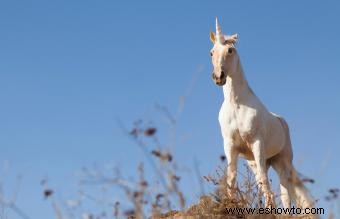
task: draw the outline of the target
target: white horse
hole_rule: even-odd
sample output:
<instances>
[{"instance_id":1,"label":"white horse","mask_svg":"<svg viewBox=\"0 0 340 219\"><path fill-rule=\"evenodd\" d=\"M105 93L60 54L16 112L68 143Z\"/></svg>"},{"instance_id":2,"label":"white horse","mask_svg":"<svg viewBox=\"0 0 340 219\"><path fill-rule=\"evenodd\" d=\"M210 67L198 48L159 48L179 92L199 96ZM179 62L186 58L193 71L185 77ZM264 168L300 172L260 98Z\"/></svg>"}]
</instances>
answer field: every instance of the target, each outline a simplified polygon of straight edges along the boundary
<instances>
[{"instance_id":1,"label":"white horse","mask_svg":"<svg viewBox=\"0 0 340 219\"><path fill-rule=\"evenodd\" d=\"M305 208L314 206L313 200L304 186L297 173L292 163L293 155L288 126L285 120L280 116L270 112L266 108L250 88L246 79L241 65L239 56L235 46L238 37L237 34L229 36L222 34L221 30L216 17L216 34L211 31L210 36L213 46L210 52L214 69L211 77L218 86L223 86L224 100L219 113L219 121L224 142L224 149L228 161L227 172L227 185L234 188L235 184L237 171L237 159L240 154L245 158L256 177L257 183L260 189L265 196L266 206L275 205L274 198L268 180L268 169L271 165L279 176L280 184L282 205L285 207L291 207L291 201L295 201L299 207Z\"/></svg>"}]
</instances>

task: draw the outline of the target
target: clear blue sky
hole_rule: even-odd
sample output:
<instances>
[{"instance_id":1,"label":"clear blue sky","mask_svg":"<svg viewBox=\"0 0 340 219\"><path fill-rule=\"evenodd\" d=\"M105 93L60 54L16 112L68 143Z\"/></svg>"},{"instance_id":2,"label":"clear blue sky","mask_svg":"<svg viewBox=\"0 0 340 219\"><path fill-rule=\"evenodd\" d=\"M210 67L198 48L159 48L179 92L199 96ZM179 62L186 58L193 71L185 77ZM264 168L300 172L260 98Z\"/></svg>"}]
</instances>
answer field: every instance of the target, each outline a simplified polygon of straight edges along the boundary
<instances>
[{"instance_id":1,"label":"clear blue sky","mask_svg":"<svg viewBox=\"0 0 340 219\"><path fill-rule=\"evenodd\" d=\"M22 174L22 179L17 204L33 218L41 219L52 218L52 209L42 198L40 180L47 176L61 194L67 194L75 184L76 179L74 175L82 166L101 165L119 165L127 176L134 176L137 162L144 159L143 154L121 131L116 122L117 117L127 125L140 118L158 120L153 105L157 103L167 106L172 113L176 114L181 96L186 95L186 103L178 123L178 131L181 138L175 149L175 155L187 168L192 168L194 156L198 161L203 175L213 172L223 151L217 116L223 98L221 88L215 86L211 80L211 72L209 31L214 29L214 19L218 15L224 33L239 33L238 49L248 81L255 92L270 110L284 116L290 126L295 155L294 162L301 173L316 180L315 184L310 187L315 197L323 199L329 188L340 187L340 134L340 47L339 38L340 4L336 1L226 1L27 1L11 0L0 2L0 162L1 172L0 179L8 196L15 191L16 174ZM191 190L189 183L182 186L195 201L197 190ZM160 134L166 135L166 130L160 130ZM159 126L166 126L160 119ZM321 202L327 207L329 203Z\"/></svg>"}]
</instances>

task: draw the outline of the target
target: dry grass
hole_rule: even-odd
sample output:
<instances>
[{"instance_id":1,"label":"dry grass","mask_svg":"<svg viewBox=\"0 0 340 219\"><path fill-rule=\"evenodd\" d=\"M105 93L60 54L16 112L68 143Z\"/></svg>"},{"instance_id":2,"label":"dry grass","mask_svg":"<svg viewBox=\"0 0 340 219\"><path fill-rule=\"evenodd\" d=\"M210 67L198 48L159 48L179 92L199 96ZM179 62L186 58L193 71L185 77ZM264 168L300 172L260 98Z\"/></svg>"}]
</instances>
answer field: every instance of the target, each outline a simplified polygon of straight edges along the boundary
<instances>
[{"instance_id":1,"label":"dry grass","mask_svg":"<svg viewBox=\"0 0 340 219\"><path fill-rule=\"evenodd\" d=\"M150 167L159 182L155 183L145 177L145 169L142 163L138 166L138 179L134 182L125 179L117 168L114 175L107 175L106 171L96 169L92 170L86 169L82 179L80 180L81 184L120 188L125 194L126 200L130 201L131 205L127 207L122 204L121 200L112 200L104 202L90 196L83 190L82 195L101 206L106 206L107 211L96 213L83 213L80 208L76 207L69 209L63 208L64 204L57 204L53 196L55 192L44 182L44 197L50 201L58 219L71 218L80 218L79 213L82 213L82 219L127 218L150 218L155 219L186 218L190 219L221 218L231 219L242 218L252 219L259 218L269 219L273 218L278 219L282 218L286 219L293 218L312 218L307 217L276 215L261 215L231 214L227 212L226 208L258 208L263 207L263 200L256 185L254 177L250 169L246 168L246 173L237 188L228 188L226 181L226 173L224 168L218 168L216 172L212 175L200 177L200 184L207 183L212 183L215 189L211 193L202 195L196 203L186 209L186 201L184 193L180 188L180 184L181 178L177 170L176 157L162 146L157 136L158 129L153 126L146 125L141 121L137 121L131 129L125 129L122 125L122 129L145 154ZM327 198L331 201L337 199L339 190L335 189L331 189ZM225 157L221 155L220 160L225 162Z\"/></svg>"},{"instance_id":2,"label":"dry grass","mask_svg":"<svg viewBox=\"0 0 340 219\"><path fill-rule=\"evenodd\" d=\"M183 218L188 219L208 219L212 218L221 219L257 219L255 218L264 219L279 219L302 218L306 219L314 217L303 216L305 217L298 216L278 215L263 215L241 214L232 214L228 213L227 208L255 208L264 207L261 197L256 187L255 182L252 178L248 178L244 180L243 184L239 187L232 189L227 186L225 182L225 173L219 180L218 184L216 186L216 190L212 193L208 195L204 195L200 197L198 203L194 204L187 209L183 211L170 211L166 213L152 216L151 219L166 219L175 218L179 219ZM216 183L216 179L211 180L210 176L208 178L209 181Z\"/></svg>"}]
</instances>

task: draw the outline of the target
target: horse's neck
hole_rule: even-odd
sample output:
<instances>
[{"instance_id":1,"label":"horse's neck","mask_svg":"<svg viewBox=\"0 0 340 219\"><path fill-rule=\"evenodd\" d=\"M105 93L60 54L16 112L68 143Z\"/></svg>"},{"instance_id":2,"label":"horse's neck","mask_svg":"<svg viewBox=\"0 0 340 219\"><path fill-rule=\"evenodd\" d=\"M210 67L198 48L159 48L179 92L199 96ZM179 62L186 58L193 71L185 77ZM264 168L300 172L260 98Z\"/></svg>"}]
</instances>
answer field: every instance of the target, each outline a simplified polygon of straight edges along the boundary
<instances>
[{"instance_id":1,"label":"horse's neck","mask_svg":"<svg viewBox=\"0 0 340 219\"><path fill-rule=\"evenodd\" d=\"M254 95L248 84L248 83L244 75L244 73L241 65L240 62L239 62L235 72L232 75L232 77L228 76L226 84L223 86L223 90L224 96L226 101L233 103L240 103L244 100L250 95Z\"/></svg>"}]
</instances>

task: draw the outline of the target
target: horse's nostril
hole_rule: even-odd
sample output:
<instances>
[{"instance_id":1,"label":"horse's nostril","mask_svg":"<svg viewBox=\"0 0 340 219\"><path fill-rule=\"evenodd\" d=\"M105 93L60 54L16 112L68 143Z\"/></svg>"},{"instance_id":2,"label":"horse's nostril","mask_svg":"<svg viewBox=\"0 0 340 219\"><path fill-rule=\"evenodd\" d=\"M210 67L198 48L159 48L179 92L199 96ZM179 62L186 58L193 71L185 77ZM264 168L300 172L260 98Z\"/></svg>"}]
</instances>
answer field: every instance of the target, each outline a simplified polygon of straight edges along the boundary
<instances>
[{"instance_id":1,"label":"horse's nostril","mask_svg":"<svg viewBox=\"0 0 340 219\"><path fill-rule=\"evenodd\" d=\"M225 76L225 75L224 71L221 71L221 73L220 78L224 78Z\"/></svg>"}]
</instances>

